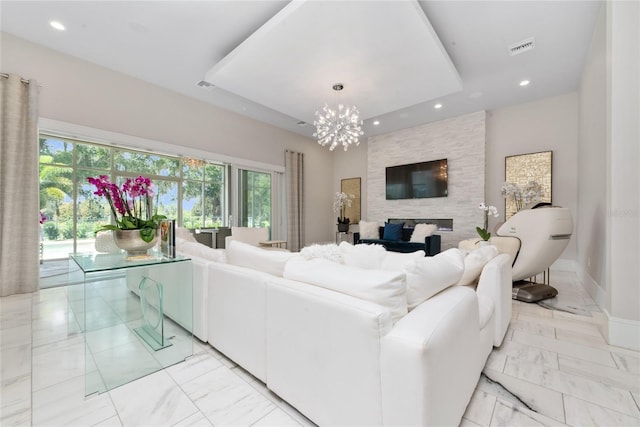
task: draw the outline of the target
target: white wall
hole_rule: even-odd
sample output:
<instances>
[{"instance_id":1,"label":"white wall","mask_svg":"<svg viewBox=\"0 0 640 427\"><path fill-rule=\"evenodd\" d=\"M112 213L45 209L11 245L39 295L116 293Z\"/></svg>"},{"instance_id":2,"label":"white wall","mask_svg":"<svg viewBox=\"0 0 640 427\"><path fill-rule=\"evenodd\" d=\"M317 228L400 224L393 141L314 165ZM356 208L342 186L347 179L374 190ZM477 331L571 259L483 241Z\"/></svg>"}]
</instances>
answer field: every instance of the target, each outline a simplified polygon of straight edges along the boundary
<instances>
[{"instance_id":1,"label":"white wall","mask_svg":"<svg viewBox=\"0 0 640 427\"><path fill-rule=\"evenodd\" d=\"M607 22L607 78L608 108L607 137L608 184L607 191L607 254L605 279L609 284L609 322L608 337L610 343L640 350L640 262L640 154L640 75L640 4L636 2L606 2Z\"/></svg>"},{"instance_id":2,"label":"white wall","mask_svg":"<svg viewBox=\"0 0 640 427\"><path fill-rule=\"evenodd\" d=\"M578 245L577 269L586 288L606 314L605 336L610 344L640 350L640 288L637 281L640 276L640 174L640 126L638 120L640 113L640 32L640 8L637 2L607 2L601 9L582 76L580 90L579 196L578 201L580 216L577 229Z\"/></svg>"},{"instance_id":3,"label":"white wall","mask_svg":"<svg viewBox=\"0 0 640 427\"><path fill-rule=\"evenodd\" d=\"M531 102L488 111L487 115L486 168L486 198L489 203L499 208L501 216L497 221L504 221L504 200L501 196L500 189L505 180L505 156L552 150L552 204L571 209L574 220L574 226L578 216L577 201L577 158L578 136L578 96L576 92L566 94ZM561 257L566 260L576 260L576 239L574 235Z\"/></svg>"},{"instance_id":4,"label":"white wall","mask_svg":"<svg viewBox=\"0 0 640 427\"><path fill-rule=\"evenodd\" d=\"M453 219L453 231L439 231L442 238L442 250L457 246L459 241L471 237L477 237L475 226L482 225L483 215L477 206L484 201L485 125L485 111L465 115L370 138L368 142L368 159L367 217L382 224L389 218L414 218ZM386 200L385 179L385 167L442 159L448 160L448 196L444 197L400 200Z\"/></svg>"},{"instance_id":5,"label":"white wall","mask_svg":"<svg viewBox=\"0 0 640 427\"><path fill-rule=\"evenodd\" d=\"M605 272L606 252L607 180L607 129L606 118L607 114L606 59L606 23L605 8L603 7L597 21L588 56L583 72L579 93L579 139L578 162L578 208L579 214L576 229L577 253L577 270L586 288L601 308L607 305Z\"/></svg>"},{"instance_id":6,"label":"white wall","mask_svg":"<svg viewBox=\"0 0 640 427\"><path fill-rule=\"evenodd\" d=\"M331 227L332 220L331 203L313 196L317 194L331 194L333 186L331 177L332 155L312 140L284 130L259 122L85 61L31 43L2 32L1 43L1 72L14 73L28 79L36 79L40 85L40 116L51 119L179 146L185 146L211 153L212 160L219 154L264 163L283 166L285 148L305 153L305 180L308 191L306 195L306 238L308 242L332 240Z\"/></svg>"}]
</instances>

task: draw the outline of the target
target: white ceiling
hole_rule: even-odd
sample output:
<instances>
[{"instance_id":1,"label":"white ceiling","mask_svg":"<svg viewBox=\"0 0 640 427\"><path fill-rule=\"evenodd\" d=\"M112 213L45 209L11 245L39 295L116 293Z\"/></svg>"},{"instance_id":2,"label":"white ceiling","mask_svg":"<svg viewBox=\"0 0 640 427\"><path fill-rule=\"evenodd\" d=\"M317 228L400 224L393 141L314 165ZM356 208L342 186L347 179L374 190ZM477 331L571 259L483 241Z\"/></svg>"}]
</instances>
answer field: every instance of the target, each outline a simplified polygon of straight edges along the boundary
<instances>
[{"instance_id":1,"label":"white ceiling","mask_svg":"<svg viewBox=\"0 0 640 427\"><path fill-rule=\"evenodd\" d=\"M298 1L289 4L207 73L206 80L228 91L252 100L307 123L313 123L315 111L326 102L334 104L339 101L359 106L362 118L367 119L460 91L462 87L458 74L418 3L413 1L343 2ZM342 83L345 87L339 96L332 92L334 83Z\"/></svg>"},{"instance_id":2,"label":"white ceiling","mask_svg":"<svg viewBox=\"0 0 640 427\"><path fill-rule=\"evenodd\" d=\"M357 105L365 119L365 136L371 136L476 111L520 103L577 89L601 1L381 1L222 1L4 1L0 2L0 30L22 38L279 127L311 137L314 126L298 126L298 121L313 122L313 112L327 102L337 102L331 86L338 82L345 84L339 100ZM510 57L509 45L535 36L535 49ZM61 33L47 25L52 19L62 22L68 29ZM208 90L196 84L204 79L216 85ZM523 78L532 81L526 88L518 85ZM444 106L439 110L432 108L437 101ZM381 121L379 126L372 125L373 119Z\"/></svg>"}]
</instances>

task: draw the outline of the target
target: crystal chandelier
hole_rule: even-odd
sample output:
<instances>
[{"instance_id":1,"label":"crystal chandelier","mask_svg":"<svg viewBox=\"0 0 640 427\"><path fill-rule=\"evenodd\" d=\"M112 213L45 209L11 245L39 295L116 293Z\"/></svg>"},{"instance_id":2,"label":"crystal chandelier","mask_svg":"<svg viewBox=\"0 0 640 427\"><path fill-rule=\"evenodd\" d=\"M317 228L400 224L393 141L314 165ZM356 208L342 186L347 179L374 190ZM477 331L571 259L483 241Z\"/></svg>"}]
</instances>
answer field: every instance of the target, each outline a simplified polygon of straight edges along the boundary
<instances>
[{"instance_id":1,"label":"crystal chandelier","mask_svg":"<svg viewBox=\"0 0 640 427\"><path fill-rule=\"evenodd\" d=\"M330 151L334 150L337 145L341 144L346 152L351 144L359 145L359 136L363 135L362 126L362 121L359 117L359 112L356 106L346 107L342 104L338 102L338 110L333 110L326 103L321 111L315 111L316 119L313 123L317 131L312 135L317 138L320 145L325 146L330 143ZM340 83L333 84L333 90L337 92L341 91L345 86Z\"/></svg>"}]
</instances>

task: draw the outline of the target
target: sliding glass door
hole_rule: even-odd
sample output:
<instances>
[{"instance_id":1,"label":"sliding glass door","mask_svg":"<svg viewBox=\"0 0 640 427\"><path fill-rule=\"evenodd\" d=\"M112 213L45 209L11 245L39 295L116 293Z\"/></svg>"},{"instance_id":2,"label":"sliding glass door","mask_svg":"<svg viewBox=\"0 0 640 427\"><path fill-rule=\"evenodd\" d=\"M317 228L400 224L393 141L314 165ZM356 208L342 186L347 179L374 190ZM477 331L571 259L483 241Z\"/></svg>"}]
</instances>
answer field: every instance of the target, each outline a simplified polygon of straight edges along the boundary
<instances>
[{"instance_id":1,"label":"sliding glass door","mask_svg":"<svg viewBox=\"0 0 640 427\"><path fill-rule=\"evenodd\" d=\"M238 225L246 227L265 227L271 230L272 212L272 190L271 173L261 172L243 169L238 169L239 217Z\"/></svg>"}]
</instances>

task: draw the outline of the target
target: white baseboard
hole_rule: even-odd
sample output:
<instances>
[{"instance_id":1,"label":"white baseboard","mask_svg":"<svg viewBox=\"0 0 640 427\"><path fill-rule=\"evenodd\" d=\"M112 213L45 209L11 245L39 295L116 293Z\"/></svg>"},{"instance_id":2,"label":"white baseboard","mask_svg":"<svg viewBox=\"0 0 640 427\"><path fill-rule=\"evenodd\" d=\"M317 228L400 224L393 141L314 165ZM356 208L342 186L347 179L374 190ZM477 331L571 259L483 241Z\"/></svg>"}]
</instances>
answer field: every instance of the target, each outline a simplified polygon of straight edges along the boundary
<instances>
[{"instance_id":1,"label":"white baseboard","mask_svg":"<svg viewBox=\"0 0 640 427\"><path fill-rule=\"evenodd\" d=\"M577 275L584 288L602 310L606 318L603 326L607 341L610 345L640 351L640 321L620 318L611 316L606 308L607 297L605 291L588 273L582 266L575 262L576 270Z\"/></svg>"},{"instance_id":2,"label":"white baseboard","mask_svg":"<svg viewBox=\"0 0 640 427\"><path fill-rule=\"evenodd\" d=\"M601 310L605 311L607 298L605 290L601 288L595 280L589 275L587 271L583 268L576 262L576 273L582 284L584 288Z\"/></svg>"},{"instance_id":3,"label":"white baseboard","mask_svg":"<svg viewBox=\"0 0 640 427\"><path fill-rule=\"evenodd\" d=\"M605 311L608 322L608 343L613 346L621 347L637 351L640 351L640 321L619 318L610 316L608 312Z\"/></svg>"}]
</instances>

